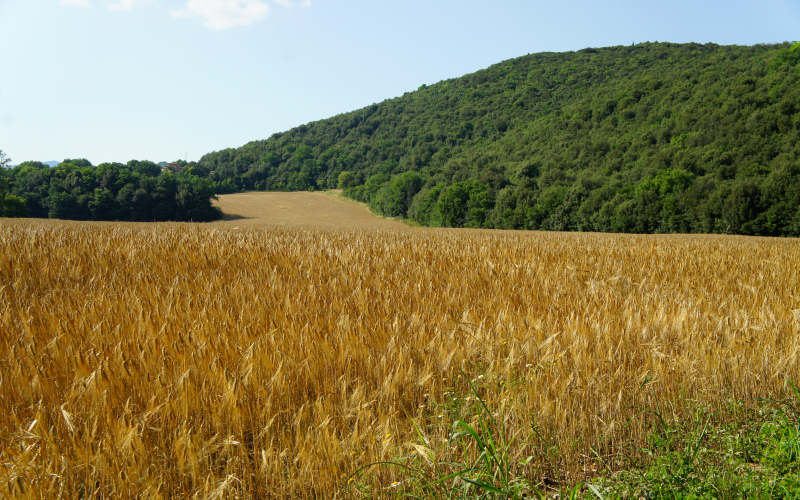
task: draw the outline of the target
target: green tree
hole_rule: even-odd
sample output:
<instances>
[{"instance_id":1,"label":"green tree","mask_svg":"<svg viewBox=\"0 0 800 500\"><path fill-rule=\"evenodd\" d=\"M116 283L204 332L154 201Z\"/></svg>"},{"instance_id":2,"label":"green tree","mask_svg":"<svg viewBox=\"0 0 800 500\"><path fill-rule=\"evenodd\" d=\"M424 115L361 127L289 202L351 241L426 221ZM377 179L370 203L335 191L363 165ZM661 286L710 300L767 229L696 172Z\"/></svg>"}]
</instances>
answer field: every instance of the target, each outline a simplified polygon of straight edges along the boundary
<instances>
[{"instance_id":1,"label":"green tree","mask_svg":"<svg viewBox=\"0 0 800 500\"><path fill-rule=\"evenodd\" d=\"M69 193L65 192L55 192L49 196L48 205L49 210L48 215L49 218L67 219L74 219L76 215L80 212L79 206L76 197Z\"/></svg>"},{"instance_id":2,"label":"green tree","mask_svg":"<svg viewBox=\"0 0 800 500\"><path fill-rule=\"evenodd\" d=\"M67 160L52 168L40 162L26 162L11 169L0 169L0 215L47 217L70 219L129 220L209 220L220 217L220 212L210 204L214 196L213 181L194 174L193 165L184 162L182 172L176 175L170 171L163 172L159 166L151 162L132 161L125 165L118 163L105 163L95 167L85 159Z\"/></svg>"},{"instance_id":3,"label":"green tree","mask_svg":"<svg viewBox=\"0 0 800 500\"><path fill-rule=\"evenodd\" d=\"M384 185L376 194L376 198L374 204L382 214L389 216L407 216L409 208L414 197L420 190L425 183L425 179L421 174L411 171L393 176L388 183Z\"/></svg>"},{"instance_id":4,"label":"green tree","mask_svg":"<svg viewBox=\"0 0 800 500\"><path fill-rule=\"evenodd\" d=\"M494 203L489 194L487 186L477 181L461 181L448 186L441 194L438 201L438 207L444 226L457 227L481 227L487 219L488 213Z\"/></svg>"},{"instance_id":5,"label":"green tree","mask_svg":"<svg viewBox=\"0 0 800 500\"><path fill-rule=\"evenodd\" d=\"M438 200L438 208L441 215L443 225L451 227L462 227L465 223L467 219L467 205L470 195L470 190L467 182L460 182L449 186L442 192Z\"/></svg>"},{"instance_id":6,"label":"green tree","mask_svg":"<svg viewBox=\"0 0 800 500\"><path fill-rule=\"evenodd\" d=\"M0 216L9 217L26 217L28 213L25 199L14 194L6 193L0 203Z\"/></svg>"},{"instance_id":7,"label":"green tree","mask_svg":"<svg viewBox=\"0 0 800 500\"><path fill-rule=\"evenodd\" d=\"M133 183L127 183L118 191L115 198L109 191L108 193L113 201L113 203L106 206L108 212L107 219L120 218L126 220L134 220L138 219L136 212L136 208L134 204L134 194L137 186Z\"/></svg>"},{"instance_id":8,"label":"green tree","mask_svg":"<svg viewBox=\"0 0 800 500\"><path fill-rule=\"evenodd\" d=\"M7 217L22 217L27 216L28 212L25 199L20 196L11 193L13 181L12 175L7 169L10 160L2 150L0 150L0 216Z\"/></svg>"},{"instance_id":9,"label":"green tree","mask_svg":"<svg viewBox=\"0 0 800 500\"><path fill-rule=\"evenodd\" d=\"M442 217L438 207L438 200L444 186L438 185L431 188L423 188L413 199L408 212L408 217L422 224L429 226L442 226Z\"/></svg>"},{"instance_id":10,"label":"green tree","mask_svg":"<svg viewBox=\"0 0 800 500\"><path fill-rule=\"evenodd\" d=\"M773 68L778 69L782 66L787 66L792 67L800 64L800 41L791 46L779 51L775 58L773 65Z\"/></svg>"},{"instance_id":11,"label":"green tree","mask_svg":"<svg viewBox=\"0 0 800 500\"><path fill-rule=\"evenodd\" d=\"M757 185L753 182L741 180L735 183L725 200L724 209L724 219L727 225L729 232L745 234L757 234L760 232L757 225L754 220L760 211L760 191Z\"/></svg>"},{"instance_id":12,"label":"green tree","mask_svg":"<svg viewBox=\"0 0 800 500\"><path fill-rule=\"evenodd\" d=\"M366 202L372 206L376 195L383 185L389 181L390 177L387 173L379 173L373 175L368 178L364 185L363 191L361 193L362 198L358 201L362 201Z\"/></svg>"},{"instance_id":13,"label":"green tree","mask_svg":"<svg viewBox=\"0 0 800 500\"><path fill-rule=\"evenodd\" d=\"M355 173L351 171L342 171L339 175L337 185L339 189L346 189L357 185L358 181L357 177Z\"/></svg>"},{"instance_id":14,"label":"green tree","mask_svg":"<svg viewBox=\"0 0 800 500\"><path fill-rule=\"evenodd\" d=\"M94 190L92 198L89 202L89 209L92 218L98 220L113 220L119 218L119 211L118 206L113 194L108 189L99 187Z\"/></svg>"}]
</instances>

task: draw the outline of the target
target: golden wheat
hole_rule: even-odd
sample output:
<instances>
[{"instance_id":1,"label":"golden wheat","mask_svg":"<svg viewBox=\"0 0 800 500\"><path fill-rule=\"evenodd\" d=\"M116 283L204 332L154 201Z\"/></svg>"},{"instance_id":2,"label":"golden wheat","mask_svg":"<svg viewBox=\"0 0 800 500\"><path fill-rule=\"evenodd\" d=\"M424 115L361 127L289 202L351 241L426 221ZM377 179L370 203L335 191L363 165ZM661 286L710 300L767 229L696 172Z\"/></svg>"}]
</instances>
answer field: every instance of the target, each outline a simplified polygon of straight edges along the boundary
<instances>
[{"instance_id":1,"label":"golden wheat","mask_svg":"<svg viewBox=\"0 0 800 500\"><path fill-rule=\"evenodd\" d=\"M693 400L717 409L731 399L742 401L779 394L786 380L800 376L800 323L793 311L800 308L800 241L725 237L636 236L428 230L386 231L223 230L195 225L60 224L37 222L0 222L0 495L7 497L343 497L346 477L361 465L414 452L416 422L439 453L448 453L449 400L467 391L465 378L473 379L508 436L515 437L514 460L531 456L523 472L534 480L577 480L596 471L601 458L607 468L645 438L649 426L644 410L672 401L671 416L683 417ZM399 471L380 467L369 477L378 492L400 478Z\"/></svg>"}]
</instances>

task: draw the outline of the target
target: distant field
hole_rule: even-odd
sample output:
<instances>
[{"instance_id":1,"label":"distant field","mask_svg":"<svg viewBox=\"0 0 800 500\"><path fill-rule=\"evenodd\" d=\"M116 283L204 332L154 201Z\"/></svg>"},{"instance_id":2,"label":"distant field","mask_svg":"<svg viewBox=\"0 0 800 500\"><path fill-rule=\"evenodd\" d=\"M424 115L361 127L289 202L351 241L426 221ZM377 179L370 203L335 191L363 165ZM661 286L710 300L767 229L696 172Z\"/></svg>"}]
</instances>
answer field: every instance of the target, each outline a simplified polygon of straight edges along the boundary
<instances>
[{"instance_id":1,"label":"distant field","mask_svg":"<svg viewBox=\"0 0 800 500\"><path fill-rule=\"evenodd\" d=\"M281 227L297 227L327 229L402 229L409 228L406 224L374 215L362 204L338 196L336 192L250 192L234 194L221 195L216 205L222 209L225 214L225 219L212 224L223 227L252 227L256 226Z\"/></svg>"},{"instance_id":2,"label":"distant field","mask_svg":"<svg viewBox=\"0 0 800 500\"><path fill-rule=\"evenodd\" d=\"M358 205L320 193L250 194L222 197L222 208L243 218L212 224L130 224L0 220L0 497L53 498L359 498L391 497L400 491L424 497L474 498L477 491L472 483L449 476L477 464L465 477L524 492L547 491L652 460L642 451L658 428L699 418L701 430L708 415L739 415L760 398L782 397L788 380L800 380L800 240L715 236L655 236L416 229L371 216ZM360 467L379 461L396 463L372 466L353 476Z\"/></svg>"}]
</instances>

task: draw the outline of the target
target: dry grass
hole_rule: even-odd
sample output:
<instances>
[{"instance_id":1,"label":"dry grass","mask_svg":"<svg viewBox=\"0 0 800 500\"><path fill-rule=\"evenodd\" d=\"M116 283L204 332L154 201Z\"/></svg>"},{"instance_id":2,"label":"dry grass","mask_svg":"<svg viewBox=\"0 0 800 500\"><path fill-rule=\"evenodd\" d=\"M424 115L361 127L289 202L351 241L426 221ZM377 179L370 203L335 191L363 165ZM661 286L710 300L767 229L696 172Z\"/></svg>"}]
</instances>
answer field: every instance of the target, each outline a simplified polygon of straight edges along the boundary
<instances>
[{"instance_id":1,"label":"dry grass","mask_svg":"<svg viewBox=\"0 0 800 500\"><path fill-rule=\"evenodd\" d=\"M672 403L670 416L683 417L694 401L719 409L731 398L745 401L780 393L786 379L800 376L800 241L728 237L673 237L423 230L386 231L230 230L198 225L136 225L0 222L0 496L61 497L346 497L343 482L359 465L414 453L416 421L438 453L460 453L447 445L456 398L468 393L464 378L474 379L508 436L516 439L512 459L534 458L517 471L535 481L573 481L622 464L646 435L649 424L645 409ZM379 492L401 477L391 468L380 468L367 478Z\"/></svg>"},{"instance_id":2,"label":"dry grass","mask_svg":"<svg viewBox=\"0 0 800 500\"><path fill-rule=\"evenodd\" d=\"M289 227L311 229L385 229L402 230L408 228L404 223L376 216L363 204L341 197L338 191L326 192L252 192L221 195L216 205L221 208L226 215L225 219L212 223L218 227L231 228L235 227L284 228Z\"/></svg>"}]
</instances>

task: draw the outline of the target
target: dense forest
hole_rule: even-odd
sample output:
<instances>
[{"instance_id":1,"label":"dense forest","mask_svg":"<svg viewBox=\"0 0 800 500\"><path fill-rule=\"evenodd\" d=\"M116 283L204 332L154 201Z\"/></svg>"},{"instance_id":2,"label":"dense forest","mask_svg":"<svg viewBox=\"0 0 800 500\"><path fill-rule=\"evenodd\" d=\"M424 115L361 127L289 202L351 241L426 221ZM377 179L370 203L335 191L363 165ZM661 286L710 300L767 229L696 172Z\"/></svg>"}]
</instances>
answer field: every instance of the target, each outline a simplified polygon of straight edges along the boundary
<instances>
[{"instance_id":1,"label":"dense forest","mask_svg":"<svg viewBox=\"0 0 800 500\"><path fill-rule=\"evenodd\" d=\"M198 173L211 179L217 192L343 188L346 195L368 203L379 214L410 218L424 225L631 232L716 232L767 235L800 235L800 44L744 46L649 43L564 53L540 53L509 60L461 78L444 81L362 109L309 124L236 148L209 153L196 166Z\"/></svg>"},{"instance_id":2,"label":"dense forest","mask_svg":"<svg viewBox=\"0 0 800 500\"><path fill-rule=\"evenodd\" d=\"M26 162L11 168L7 167L8 160L0 150L0 216L17 217L45 217L65 219L92 220L159 221L165 220L188 221L206 221L218 218L222 214L210 203L214 195L212 182L204 176L195 175L193 167L184 163L176 163L166 167L151 162L131 161L124 165L119 163L106 163L94 166L86 160L65 160L53 168L39 162Z\"/></svg>"}]
</instances>

